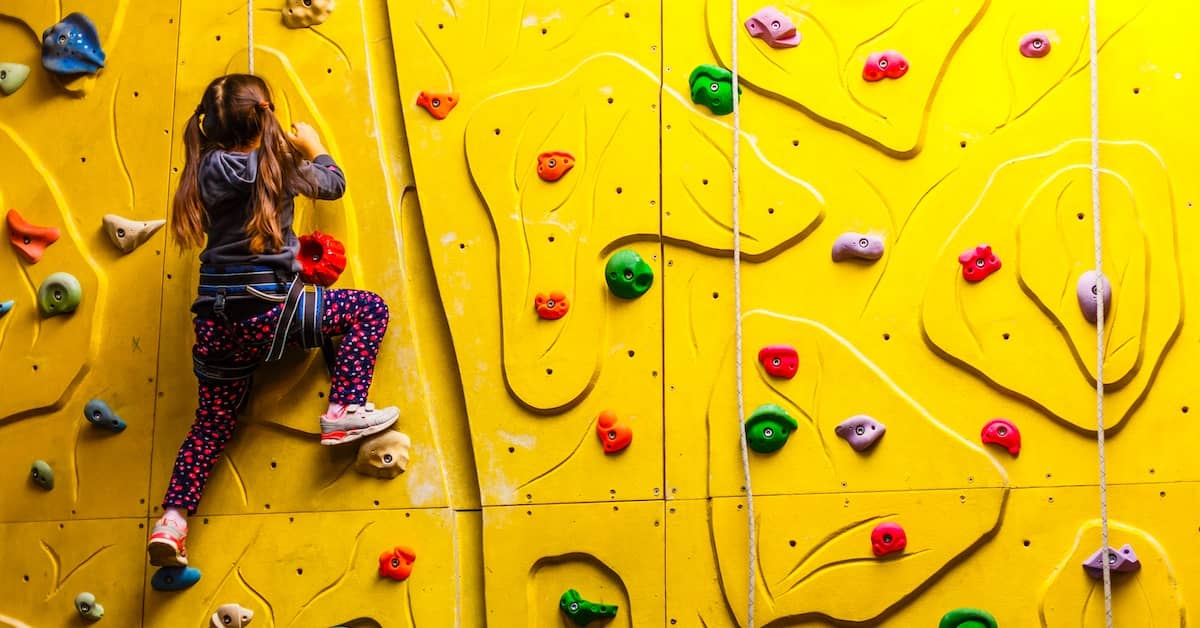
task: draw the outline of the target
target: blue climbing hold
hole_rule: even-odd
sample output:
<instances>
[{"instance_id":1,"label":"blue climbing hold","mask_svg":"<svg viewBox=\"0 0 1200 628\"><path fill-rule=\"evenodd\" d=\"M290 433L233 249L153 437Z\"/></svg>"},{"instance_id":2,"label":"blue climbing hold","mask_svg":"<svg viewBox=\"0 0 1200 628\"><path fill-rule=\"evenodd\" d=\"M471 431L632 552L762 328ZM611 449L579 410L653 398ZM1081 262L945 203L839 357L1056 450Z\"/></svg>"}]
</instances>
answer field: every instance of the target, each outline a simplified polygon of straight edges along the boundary
<instances>
[{"instance_id":1,"label":"blue climbing hold","mask_svg":"<svg viewBox=\"0 0 1200 628\"><path fill-rule=\"evenodd\" d=\"M84 414L85 418L94 426L118 433L126 429L127 425L115 412L113 412L105 402L99 399L93 399L85 405Z\"/></svg>"},{"instance_id":2,"label":"blue climbing hold","mask_svg":"<svg viewBox=\"0 0 1200 628\"><path fill-rule=\"evenodd\" d=\"M151 585L155 590L168 592L184 590L196 584L201 579L201 572L195 568L189 567L172 566L159 568L152 578Z\"/></svg>"},{"instance_id":3,"label":"blue climbing hold","mask_svg":"<svg viewBox=\"0 0 1200 628\"><path fill-rule=\"evenodd\" d=\"M94 74L105 65L105 54L101 47L100 39L94 23L84 14L76 12L69 15L61 21L49 27L43 32L42 63L47 70L61 74Z\"/></svg>"},{"instance_id":4,"label":"blue climbing hold","mask_svg":"<svg viewBox=\"0 0 1200 628\"><path fill-rule=\"evenodd\" d=\"M8 300L0 303L0 317L2 317L12 310L15 302L12 300Z\"/></svg>"}]
</instances>

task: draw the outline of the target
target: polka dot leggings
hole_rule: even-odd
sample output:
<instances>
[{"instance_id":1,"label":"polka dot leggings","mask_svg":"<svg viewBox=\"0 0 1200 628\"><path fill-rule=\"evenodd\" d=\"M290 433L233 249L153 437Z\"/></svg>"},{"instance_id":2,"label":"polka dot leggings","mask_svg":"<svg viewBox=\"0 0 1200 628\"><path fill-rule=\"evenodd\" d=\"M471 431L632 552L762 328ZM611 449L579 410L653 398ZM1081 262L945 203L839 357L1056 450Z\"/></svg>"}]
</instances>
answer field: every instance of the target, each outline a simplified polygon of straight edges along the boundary
<instances>
[{"instance_id":1,"label":"polka dot leggings","mask_svg":"<svg viewBox=\"0 0 1200 628\"><path fill-rule=\"evenodd\" d=\"M347 405L364 403L371 383L378 350L389 322L389 310L382 298L369 291L334 289L324 291L324 309L321 322L323 332L327 337L344 336L336 354L329 397L332 403ZM194 514L211 471L233 434L238 414L248 399L250 379L233 381L199 380L199 400L195 420L178 453L163 506L184 509L190 514ZM221 357L232 366L259 364L267 353L271 336L282 310L282 305L255 317L237 321L224 321L199 318L194 319L195 341L193 352L200 359ZM298 346L298 339L289 341L289 347Z\"/></svg>"}]
</instances>

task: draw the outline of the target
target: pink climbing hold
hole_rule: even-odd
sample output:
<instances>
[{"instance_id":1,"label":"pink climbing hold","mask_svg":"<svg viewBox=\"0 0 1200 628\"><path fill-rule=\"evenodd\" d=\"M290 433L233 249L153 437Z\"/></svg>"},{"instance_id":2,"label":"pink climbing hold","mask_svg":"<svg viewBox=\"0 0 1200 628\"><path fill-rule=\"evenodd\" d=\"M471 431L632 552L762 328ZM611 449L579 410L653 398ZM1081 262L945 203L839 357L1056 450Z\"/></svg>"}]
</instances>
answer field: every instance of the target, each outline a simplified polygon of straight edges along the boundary
<instances>
[{"instance_id":1,"label":"pink climbing hold","mask_svg":"<svg viewBox=\"0 0 1200 628\"><path fill-rule=\"evenodd\" d=\"M998 444L1004 447L1014 456L1018 455L1021 447L1021 437L1019 431L1014 424L1006 419L994 419L986 424L981 431L981 439L983 443Z\"/></svg>"},{"instance_id":2,"label":"pink climbing hold","mask_svg":"<svg viewBox=\"0 0 1200 628\"><path fill-rule=\"evenodd\" d=\"M745 22L745 27L751 36L761 39L773 48L788 48L797 46L800 42L801 37L794 23L786 16L773 6L762 8Z\"/></svg>"},{"instance_id":3,"label":"pink climbing hold","mask_svg":"<svg viewBox=\"0 0 1200 628\"><path fill-rule=\"evenodd\" d=\"M990 245L980 245L972 249L968 250L959 255L958 260L962 266L962 275L967 281L978 282L983 280L1001 268L1001 261L992 251Z\"/></svg>"},{"instance_id":4,"label":"pink climbing hold","mask_svg":"<svg viewBox=\"0 0 1200 628\"><path fill-rule=\"evenodd\" d=\"M1022 37L1020 44L1020 51L1023 56L1029 58L1039 58L1044 57L1049 54L1051 48L1051 44L1048 33L1043 32L1031 32Z\"/></svg>"},{"instance_id":5,"label":"pink climbing hold","mask_svg":"<svg viewBox=\"0 0 1200 628\"><path fill-rule=\"evenodd\" d=\"M885 78L898 79L904 76L909 68L909 63L902 54L893 50L870 54L865 64L862 75L863 79L869 82L881 81Z\"/></svg>"}]
</instances>

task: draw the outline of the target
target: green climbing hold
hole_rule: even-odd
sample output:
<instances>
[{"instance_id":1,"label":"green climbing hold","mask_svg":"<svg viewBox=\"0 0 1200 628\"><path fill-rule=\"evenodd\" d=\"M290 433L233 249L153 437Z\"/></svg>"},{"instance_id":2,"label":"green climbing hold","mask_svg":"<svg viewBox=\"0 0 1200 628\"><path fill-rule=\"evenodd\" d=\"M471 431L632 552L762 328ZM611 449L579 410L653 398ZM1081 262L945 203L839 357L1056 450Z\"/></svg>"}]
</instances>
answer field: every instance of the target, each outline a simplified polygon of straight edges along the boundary
<instances>
[{"instance_id":1,"label":"green climbing hold","mask_svg":"<svg viewBox=\"0 0 1200 628\"><path fill-rule=\"evenodd\" d=\"M48 491L53 489L54 485L54 476L53 471L49 464L42 460L35 460L31 467L30 474L30 479L37 485L43 489Z\"/></svg>"},{"instance_id":2,"label":"green climbing hold","mask_svg":"<svg viewBox=\"0 0 1200 628\"><path fill-rule=\"evenodd\" d=\"M75 598L74 602L77 612L81 618L89 622L96 622L103 618L104 614L104 608L96 600L95 595L89 592L82 592Z\"/></svg>"},{"instance_id":3,"label":"green climbing hold","mask_svg":"<svg viewBox=\"0 0 1200 628\"><path fill-rule=\"evenodd\" d=\"M560 596L560 608L574 624L584 626L597 619L617 617L618 606L594 603L583 599L575 589L569 589Z\"/></svg>"},{"instance_id":4,"label":"green climbing hold","mask_svg":"<svg viewBox=\"0 0 1200 628\"><path fill-rule=\"evenodd\" d=\"M39 309L45 317L72 312L76 309L82 298L82 288L79 282L74 276L64 272L56 272L47 277L42 283L38 292Z\"/></svg>"},{"instance_id":5,"label":"green climbing hold","mask_svg":"<svg viewBox=\"0 0 1200 628\"><path fill-rule=\"evenodd\" d=\"M785 409L775 404L761 404L745 422L745 431L748 444L751 449L759 453L771 453L783 447L786 443L791 433L799 427L797 421L789 415Z\"/></svg>"},{"instance_id":6,"label":"green climbing hold","mask_svg":"<svg viewBox=\"0 0 1200 628\"><path fill-rule=\"evenodd\" d=\"M30 73L30 67L25 65L14 63L0 63L0 91L6 95L10 95L16 91L23 85Z\"/></svg>"},{"instance_id":7,"label":"green climbing hold","mask_svg":"<svg viewBox=\"0 0 1200 628\"><path fill-rule=\"evenodd\" d=\"M990 614L983 610L971 608L959 608L946 613L939 622L938 628L998 628L997 622Z\"/></svg>"},{"instance_id":8,"label":"green climbing hold","mask_svg":"<svg viewBox=\"0 0 1200 628\"><path fill-rule=\"evenodd\" d=\"M689 78L689 84L692 101L696 104L708 107L716 115L726 115L732 112L734 106L732 92L732 74L729 70L710 64L704 64L696 67L692 72ZM739 84L738 94L740 99L742 90Z\"/></svg>"},{"instance_id":9,"label":"green climbing hold","mask_svg":"<svg viewBox=\"0 0 1200 628\"><path fill-rule=\"evenodd\" d=\"M613 294L624 299L634 299L641 296L647 292L653 283L654 275L652 267L635 251L631 249L624 249L613 254L606 264L605 277L608 285Z\"/></svg>"}]
</instances>

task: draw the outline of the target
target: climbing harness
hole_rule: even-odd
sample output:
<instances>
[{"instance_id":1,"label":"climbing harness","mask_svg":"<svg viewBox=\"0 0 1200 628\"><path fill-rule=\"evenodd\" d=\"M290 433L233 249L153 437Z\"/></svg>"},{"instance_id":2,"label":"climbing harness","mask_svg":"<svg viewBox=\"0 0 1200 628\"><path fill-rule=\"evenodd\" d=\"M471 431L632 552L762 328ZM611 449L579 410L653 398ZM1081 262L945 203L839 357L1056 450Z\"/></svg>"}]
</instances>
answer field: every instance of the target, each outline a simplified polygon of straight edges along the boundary
<instances>
[{"instance_id":1,"label":"climbing harness","mask_svg":"<svg viewBox=\"0 0 1200 628\"><path fill-rule=\"evenodd\" d=\"M747 500L748 546L748 585L747 628L755 628L756 569L757 561L756 523L747 438L743 423L744 412L743 343L741 291L740 194L740 114L738 49L739 1L732 0L731 29L731 89L733 105L732 200L733 266L735 333L735 369L738 428L743 475Z\"/></svg>"},{"instance_id":2,"label":"climbing harness","mask_svg":"<svg viewBox=\"0 0 1200 628\"><path fill-rule=\"evenodd\" d=\"M301 346L307 349L318 348L322 350L327 367L332 374L334 354L331 340L322 334L321 325L325 288L304 283L298 275L286 275L271 267L252 265L201 265L199 295L214 297L213 310L214 316L226 320L226 305L231 301L260 300L282 303L283 308L274 331L269 339L270 344L264 362L276 361L281 358L289 341L297 336ZM222 381L231 381L249 378L257 367L257 363L233 364L219 357L204 359L194 355L194 371L200 378Z\"/></svg>"},{"instance_id":3,"label":"climbing harness","mask_svg":"<svg viewBox=\"0 0 1200 628\"><path fill-rule=\"evenodd\" d=\"M1091 115L1091 179L1096 281L1096 286L1104 285L1102 262L1102 244L1099 155L1099 89L1097 22L1097 9L1096 0L1089 0L1090 95ZM1105 354L1105 306L1103 298L1097 298L1097 320L1096 329L1097 347L1096 388L1097 420L1097 438L1101 524L1101 547L1107 559L1109 543L1109 524L1108 520L1104 414L1104 377L1103 370ZM1113 628L1113 620L1110 565L1108 560L1101 560L1102 570L1106 624L1107 628Z\"/></svg>"}]
</instances>

